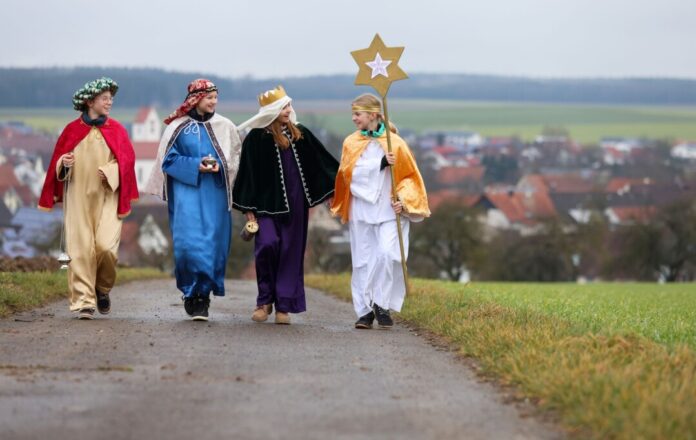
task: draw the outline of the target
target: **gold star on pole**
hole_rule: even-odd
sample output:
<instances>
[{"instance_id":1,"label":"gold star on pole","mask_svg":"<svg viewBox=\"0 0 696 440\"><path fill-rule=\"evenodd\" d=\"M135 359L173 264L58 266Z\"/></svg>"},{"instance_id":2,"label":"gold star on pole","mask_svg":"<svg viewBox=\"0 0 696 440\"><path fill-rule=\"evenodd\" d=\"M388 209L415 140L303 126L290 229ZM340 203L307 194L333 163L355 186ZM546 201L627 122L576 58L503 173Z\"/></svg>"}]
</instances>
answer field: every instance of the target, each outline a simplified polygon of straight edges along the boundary
<instances>
[{"instance_id":1,"label":"gold star on pole","mask_svg":"<svg viewBox=\"0 0 696 440\"><path fill-rule=\"evenodd\" d=\"M408 78L407 74L398 66L398 62L405 47L386 47L379 34L376 34L368 48L354 51L350 53L358 65L359 69L355 82L356 85L367 85L372 86L384 99L392 82L399 80Z\"/></svg>"}]
</instances>

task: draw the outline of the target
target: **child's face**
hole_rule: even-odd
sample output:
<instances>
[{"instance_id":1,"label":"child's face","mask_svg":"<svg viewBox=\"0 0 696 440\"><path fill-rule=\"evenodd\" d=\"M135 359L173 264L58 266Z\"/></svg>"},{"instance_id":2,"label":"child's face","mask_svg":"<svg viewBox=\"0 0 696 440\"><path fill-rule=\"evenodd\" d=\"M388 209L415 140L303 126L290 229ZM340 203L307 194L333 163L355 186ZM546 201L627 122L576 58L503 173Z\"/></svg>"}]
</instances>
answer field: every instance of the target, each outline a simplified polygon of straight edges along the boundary
<instances>
[{"instance_id":1,"label":"child's face","mask_svg":"<svg viewBox=\"0 0 696 440\"><path fill-rule=\"evenodd\" d=\"M290 115L293 109L291 104L289 102L287 105L283 107L277 118L278 121L282 124L287 124L290 120Z\"/></svg>"},{"instance_id":2,"label":"child's face","mask_svg":"<svg viewBox=\"0 0 696 440\"><path fill-rule=\"evenodd\" d=\"M198 103L196 107L199 114L203 114L216 112L215 111L218 99L218 95L217 90L209 93L202 99Z\"/></svg>"},{"instance_id":3,"label":"child's face","mask_svg":"<svg viewBox=\"0 0 696 440\"><path fill-rule=\"evenodd\" d=\"M371 128L377 118L377 114L375 113L366 112L362 111L352 112L352 121L355 125L358 130L367 130Z\"/></svg>"},{"instance_id":4,"label":"child's face","mask_svg":"<svg viewBox=\"0 0 696 440\"><path fill-rule=\"evenodd\" d=\"M106 91L96 96L93 100L86 101L88 108L98 115L101 116L108 116L112 107L113 99L112 93L110 91Z\"/></svg>"}]
</instances>

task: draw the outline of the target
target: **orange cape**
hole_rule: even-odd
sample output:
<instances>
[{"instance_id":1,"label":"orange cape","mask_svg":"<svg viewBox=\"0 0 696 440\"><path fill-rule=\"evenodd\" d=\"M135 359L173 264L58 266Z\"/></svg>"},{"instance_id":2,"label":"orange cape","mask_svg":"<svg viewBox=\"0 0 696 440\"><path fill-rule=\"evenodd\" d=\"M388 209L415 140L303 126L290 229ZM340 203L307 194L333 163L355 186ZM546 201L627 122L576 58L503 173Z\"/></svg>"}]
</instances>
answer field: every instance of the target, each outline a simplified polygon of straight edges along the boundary
<instances>
[{"instance_id":1,"label":"orange cape","mask_svg":"<svg viewBox=\"0 0 696 440\"><path fill-rule=\"evenodd\" d=\"M428 206L426 190L415 160L408 146L398 135L390 133L392 149L396 156L396 162L394 166L394 176L398 197L403 202L405 214L423 217L430 217L430 211ZM347 137L344 141L339 169L336 176L334 197L331 207L331 211L334 216L340 216L342 224L349 220L351 195L350 188L353 170L356 163L372 139L378 141L386 154L387 148L387 140L386 133L377 138L366 137L357 131Z\"/></svg>"}]
</instances>

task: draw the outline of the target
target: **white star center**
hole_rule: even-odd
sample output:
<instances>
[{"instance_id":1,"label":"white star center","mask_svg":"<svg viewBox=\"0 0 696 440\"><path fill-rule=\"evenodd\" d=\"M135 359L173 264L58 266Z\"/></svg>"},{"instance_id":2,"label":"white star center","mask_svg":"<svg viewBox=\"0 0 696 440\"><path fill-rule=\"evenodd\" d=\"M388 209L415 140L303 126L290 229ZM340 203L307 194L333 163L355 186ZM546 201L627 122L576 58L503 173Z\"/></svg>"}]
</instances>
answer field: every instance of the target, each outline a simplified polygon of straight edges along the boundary
<instances>
[{"instance_id":1,"label":"white star center","mask_svg":"<svg viewBox=\"0 0 696 440\"><path fill-rule=\"evenodd\" d=\"M374 60L369 62L364 63L372 69L371 78L372 79L379 75L383 75L383 76L388 78L387 67L391 64L392 60L383 60L378 52Z\"/></svg>"}]
</instances>

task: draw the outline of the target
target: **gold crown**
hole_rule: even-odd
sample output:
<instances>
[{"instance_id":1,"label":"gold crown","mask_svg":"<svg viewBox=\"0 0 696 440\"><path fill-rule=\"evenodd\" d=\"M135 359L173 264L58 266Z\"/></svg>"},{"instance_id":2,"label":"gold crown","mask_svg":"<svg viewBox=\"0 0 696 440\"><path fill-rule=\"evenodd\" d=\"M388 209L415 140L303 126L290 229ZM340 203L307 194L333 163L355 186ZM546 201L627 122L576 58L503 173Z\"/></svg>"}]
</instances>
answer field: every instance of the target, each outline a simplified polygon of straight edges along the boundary
<instances>
[{"instance_id":1,"label":"gold crown","mask_svg":"<svg viewBox=\"0 0 696 440\"><path fill-rule=\"evenodd\" d=\"M258 96L258 101L260 106L263 107L272 103L288 95L286 94L284 89L280 84L275 89L269 90L263 93Z\"/></svg>"}]
</instances>

